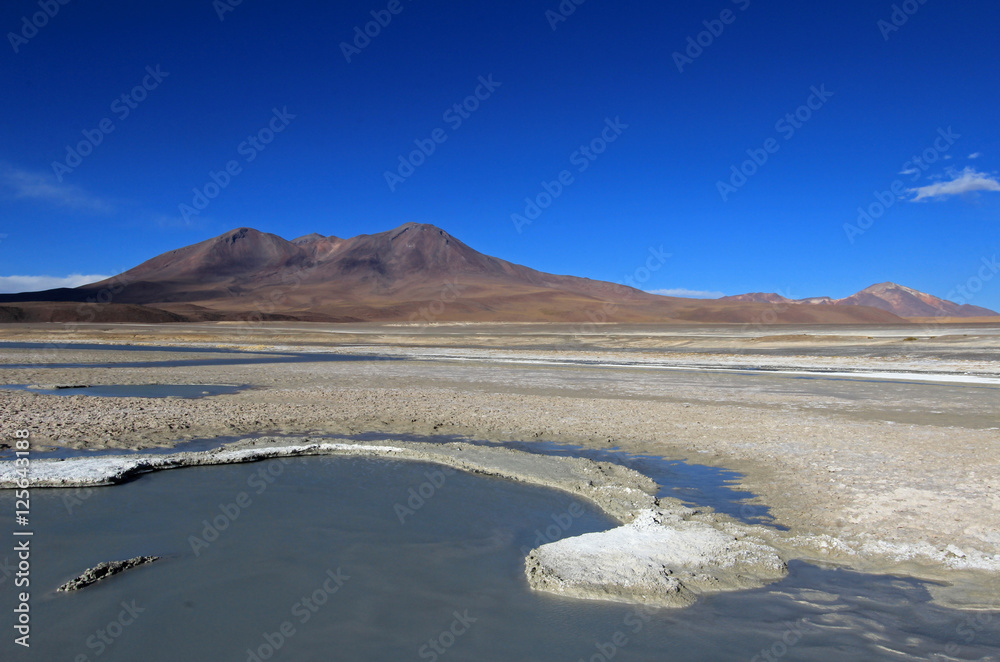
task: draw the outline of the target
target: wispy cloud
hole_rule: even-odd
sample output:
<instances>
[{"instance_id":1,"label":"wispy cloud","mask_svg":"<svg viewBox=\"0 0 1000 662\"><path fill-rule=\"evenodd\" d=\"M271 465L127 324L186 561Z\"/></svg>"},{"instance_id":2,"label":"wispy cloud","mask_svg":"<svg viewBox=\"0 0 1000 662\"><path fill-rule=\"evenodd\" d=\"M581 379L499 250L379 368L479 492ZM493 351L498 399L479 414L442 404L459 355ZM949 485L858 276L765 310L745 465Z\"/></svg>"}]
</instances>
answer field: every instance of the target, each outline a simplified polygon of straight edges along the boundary
<instances>
[{"instance_id":1,"label":"wispy cloud","mask_svg":"<svg viewBox=\"0 0 1000 662\"><path fill-rule=\"evenodd\" d=\"M647 290L648 293L664 296L695 298L711 299L718 298L726 295L720 292L692 290L684 288L675 288L671 289L667 289Z\"/></svg>"},{"instance_id":2,"label":"wispy cloud","mask_svg":"<svg viewBox=\"0 0 1000 662\"><path fill-rule=\"evenodd\" d=\"M979 191L1000 191L1000 183L995 176L980 172L970 167L966 167L961 173L952 173L952 180L944 181L917 188L908 189L909 193L916 194L910 201L918 201L927 199L966 194Z\"/></svg>"},{"instance_id":3,"label":"wispy cloud","mask_svg":"<svg viewBox=\"0 0 1000 662\"><path fill-rule=\"evenodd\" d=\"M160 228L205 228L210 227L216 222L215 218L208 216L198 216L185 220L180 214L172 215L154 212L138 214L139 220L151 226L155 225Z\"/></svg>"},{"instance_id":4,"label":"wispy cloud","mask_svg":"<svg viewBox=\"0 0 1000 662\"><path fill-rule=\"evenodd\" d=\"M58 182L53 175L43 172L31 171L0 162L0 188L6 197L15 199L34 200L57 207L87 212L104 214L113 212L116 206L110 201L89 193L79 186Z\"/></svg>"},{"instance_id":5,"label":"wispy cloud","mask_svg":"<svg viewBox=\"0 0 1000 662\"><path fill-rule=\"evenodd\" d=\"M90 275L73 274L64 277L48 276L0 276L0 293L11 293L30 292L58 288L72 288L104 280L110 277L105 275Z\"/></svg>"},{"instance_id":6,"label":"wispy cloud","mask_svg":"<svg viewBox=\"0 0 1000 662\"><path fill-rule=\"evenodd\" d=\"M911 166L911 168L900 171L898 174L906 176L917 174L920 172L917 168Z\"/></svg>"},{"instance_id":7,"label":"wispy cloud","mask_svg":"<svg viewBox=\"0 0 1000 662\"><path fill-rule=\"evenodd\" d=\"M979 152L976 152L971 154L967 157L970 159L977 159L981 157L983 153Z\"/></svg>"}]
</instances>

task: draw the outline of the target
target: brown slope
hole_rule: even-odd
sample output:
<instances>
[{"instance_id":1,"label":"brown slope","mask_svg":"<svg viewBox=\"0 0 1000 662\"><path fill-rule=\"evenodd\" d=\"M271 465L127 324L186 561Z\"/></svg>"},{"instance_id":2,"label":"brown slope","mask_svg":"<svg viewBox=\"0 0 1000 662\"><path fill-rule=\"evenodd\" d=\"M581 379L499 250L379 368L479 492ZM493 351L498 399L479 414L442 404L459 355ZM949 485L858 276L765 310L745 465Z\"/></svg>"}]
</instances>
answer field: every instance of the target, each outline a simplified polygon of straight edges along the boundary
<instances>
[{"instance_id":1,"label":"brown slope","mask_svg":"<svg viewBox=\"0 0 1000 662\"><path fill-rule=\"evenodd\" d=\"M240 228L214 238L159 255L115 277L75 289L78 299L112 300L117 303L155 304L204 301L229 298L253 291L262 282L306 264L310 259L308 250L273 234L263 233L250 228Z\"/></svg>"},{"instance_id":2,"label":"brown slope","mask_svg":"<svg viewBox=\"0 0 1000 662\"><path fill-rule=\"evenodd\" d=\"M997 315L994 311L966 304L961 305L894 283L886 282L873 285L849 297L839 300L837 304L868 306L890 311L902 317L977 317Z\"/></svg>"},{"instance_id":3,"label":"brown slope","mask_svg":"<svg viewBox=\"0 0 1000 662\"><path fill-rule=\"evenodd\" d=\"M23 302L15 304L0 304L0 323L45 323L49 322L70 323L164 323L191 321L189 317L176 313L151 307L127 304L91 304L75 302Z\"/></svg>"},{"instance_id":4,"label":"brown slope","mask_svg":"<svg viewBox=\"0 0 1000 662\"><path fill-rule=\"evenodd\" d=\"M304 251L291 242L275 235L248 228L240 228L223 235L186 247L170 251L145 262L126 272L128 281L173 281L200 278L218 282L237 277L258 277L263 273L290 266L304 257Z\"/></svg>"},{"instance_id":5,"label":"brown slope","mask_svg":"<svg viewBox=\"0 0 1000 662\"><path fill-rule=\"evenodd\" d=\"M314 233L292 240L291 243L301 248L308 256L312 260L317 261L326 259L341 247L345 242L345 240L334 236L324 236L317 233Z\"/></svg>"},{"instance_id":6,"label":"brown slope","mask_svg":"<svg viewBox=\"0 0 1000 662\"><path fill-rule=\"evenodd\" d=\"M851 296L840 299L832 299L828 297L815 297L793 300L774 293L753 293L723 297L718 301L835 306L857 306L879 309L903 318L939 318L986 317L999 315L992 310L966 304L959 304L891 282L886 282L873 285Z\"/></svg>"},{"instance_id":7,"label":"brown slope","mask_svg":"<svg viewBox=\"0 0 1000 662\"><path fill-rule=\"evenodd\" d=\"M346 240L339 250L307 277L305 282L343 283L351 285L353 294L395 296L412 290L439 289L447 282L461 282L472 288L496 285L518 286L522 288L555 289L601 298L612 296L646 299L654 296L626 286L569 276L559 276L538 271L478 252L443 230L432 225L408 223L394 230L373 235L362 235Z\"/></svg>"},{"instance_id":8,"label":"brown slope","mask_svg":"<svg viewBox=\"0 0 1000 662\"><path fill-rule=\"evenodd\" d=\"M211 308L260 307L266 311L277 305L284 311L303 315L320 313L334 318L355 317L373 320L409 319L420 312L427 319L426 308L433 307L433 318L443 321L463 318L496 321L507 319L573 320L579 317L586 319L583 309L599 308L607 301L659 303L670 300L617 284L545 273L480 253L439 228L429 225L410 223L388 232L345 239L326 257L280 273L280 278L260 278L251 291L233 288L227 294L198 302ZM314 236L295 241L302 247L321 240Z\"/></svg>"}]
</instances>

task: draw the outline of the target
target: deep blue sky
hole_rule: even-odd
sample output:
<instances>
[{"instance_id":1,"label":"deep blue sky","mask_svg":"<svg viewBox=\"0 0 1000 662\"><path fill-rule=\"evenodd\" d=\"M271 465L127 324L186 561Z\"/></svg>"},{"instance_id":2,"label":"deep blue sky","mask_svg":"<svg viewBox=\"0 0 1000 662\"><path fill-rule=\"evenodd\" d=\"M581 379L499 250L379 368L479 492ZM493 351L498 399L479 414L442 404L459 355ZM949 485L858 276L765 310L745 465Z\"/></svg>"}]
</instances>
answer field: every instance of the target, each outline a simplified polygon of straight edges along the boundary
<instances>
[{"instance_id":1,"label":"deep blue sky","mask_svg":"<svg viewBox=\"0 0 1000 662\"><path fill-rule=\"evenodd\" d=\"M645 289L716 292L779 291L789 296L845 295L887 279L944 297L971 283L968 302L1000 309L1000 276L980 266L1000 250L998 82L1000 6L994 0L928 1L885 39L894 3L853 0L831 3L749 0L630 2L587 0L553 30L545 12L558 10L558 0L454 2L401 0L402 11L348 64L340 46L389 1L287 2L244 0L221 20L211 0L69 2L27 41L12 38L39 9L38 0L7 0L0 11L0 69L5 97L0 109L0 276L110 275L163 252L245 225L290 238L313 232L344 237L387 230L410 220L438 225L478 250L546 271L617 281L635 274L654 247L673 256L642 285ZM439 127L448 139L392 192L383 174ZM533 223L517 231L511 217L565 169L574 180ZM200 214L183 219L180 208L232 159L242 170ZM723 197L717 185L770 138L777 151L742 186ZM296 116L251 163L239 144L268 125L275 107ZM115 127L70 173L52 167L105 118ZM731 23L680 72L674 56L725 10ZM500 84L459 127L443 114L490 76ZM572 154L601 135L608 119L628 125L582 173ZM900 196L851 242L844 227L895 185ZM124 119L120 99L157 67L167 74ZM812 87L832 92L797 129L777 122L809 101ZM935 163L904 175L911 157L927 150Z\"/></svg>"}]
</instances>

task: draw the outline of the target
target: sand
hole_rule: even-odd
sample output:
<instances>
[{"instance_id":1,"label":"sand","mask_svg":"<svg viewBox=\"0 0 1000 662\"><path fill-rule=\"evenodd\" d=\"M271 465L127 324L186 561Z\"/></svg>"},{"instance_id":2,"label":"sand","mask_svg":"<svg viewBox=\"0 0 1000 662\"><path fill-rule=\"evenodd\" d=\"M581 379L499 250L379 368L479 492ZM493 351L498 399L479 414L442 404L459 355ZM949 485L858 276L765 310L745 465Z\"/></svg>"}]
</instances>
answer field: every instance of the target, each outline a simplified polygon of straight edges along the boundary
<instances>
[{"instance_id":1,"label":"sand","mask_svg":"<svg viewBox=\"0 0 1000 662\"><path fill-rule=\"evenodd\" d=\"M250 384L256 388L200 400L102 399L1 390L3 439L10 440L14 429L30 428L35 447L50 444L79 448L168 446L184 439L257 433L438 434L502 441L550 440L659 456L739 470L741 487L754 492L790 532L780 545L784 556L950 582L954 590L933 589L951 604L986 605L1000 589L1000 392L992 380L1000 379L1000 330L990 326L856 327L567 327L539 325L444 325L439 327L267 325L250 328L210 325L54 327L5 326L2 340L137 343L239 348L260 353L274 350L374 354L406 360L132 368L99 367L0 369L0 382L23 384L193 383ZM107 353L68 348L48 350L1 350L2 363L109 361ZM114 361L226 358L227 354L183 355L155 351L114 355ZM891 373L890 378L873 379L869 373Z\"/></svg>"}]
</instances>

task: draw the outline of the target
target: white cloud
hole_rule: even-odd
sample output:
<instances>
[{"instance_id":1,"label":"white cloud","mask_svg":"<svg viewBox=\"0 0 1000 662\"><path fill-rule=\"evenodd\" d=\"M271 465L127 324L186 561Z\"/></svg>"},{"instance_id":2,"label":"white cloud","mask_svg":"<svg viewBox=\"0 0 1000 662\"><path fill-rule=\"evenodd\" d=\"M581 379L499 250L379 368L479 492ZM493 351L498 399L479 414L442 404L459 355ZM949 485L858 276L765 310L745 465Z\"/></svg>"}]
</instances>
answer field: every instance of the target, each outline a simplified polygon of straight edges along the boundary
<instances>
[{"instance_id":1,"label":"white cloud","mask_svg":"<svg viewBox=\"0 0 1000 662\"><path fill-rule=\"evenodd\" d=\"M1000 182L993 176L978 171L968 166L964 171L952 174L953 179L907 190L916 195L910 201L919 201L925 199L965 194L980 191L1000 191Z\"/></svg>"},{"instance_id":2,"label":"white cloud","mask_svg":"<svg viewBox=\"0 0 1000 662\"><path fill-rule=\"evenodd\" d=\"M721 292L704 291L692 290L684 288L674 288L672 289L667 289L647 290L648 293L665 296L694 298L711 299L718 298L726 295Z\"/></svg>"},{"instance_id":3,"label":"white cloud","mask_svg":"<svg viewBox=\"0 0 1000 662\"><path fill-rule=\"evenodd\" d=\"M981 152L976 152L971 154L967 157L970 159L977 159L981 157L982 156Z\"/></svg>"},{"instance_id":4,"label":"white cloud","mask_svg":"<svg viewBox=\"0 0 1000 662\"><path fill-rule=\"evenodd\" d=\"M917 168L910 168L899 172L898 174L906 176L917 174L920 172Z\"/></svg>"},{"instance_id":5,"label":"white cloud","mask_svg":"<svg viewBox=\"0 0 1000 662\"><path fill-rule=\"evenodd\" d=\"M90 275L72 274L66 277L46 276L0 276L0 293L11 293L30 292L58 288L72 288L104 280L111 277L104 275Z\"/></svg>"},{"instance_id":6,"label":"white cloud","mask_svg":"<svg viewBox=\"0 0 1000 662\"><path fill-rule=\"evenodd\" d=\"M114 205L109 201L93 195L78 186L60 182L50 173L25 170L0 162L0 189L4 190L8 198L19 199L38 200L54 206L95 213L109 213L114 211Z\"/></svg>"}]
</instances>

